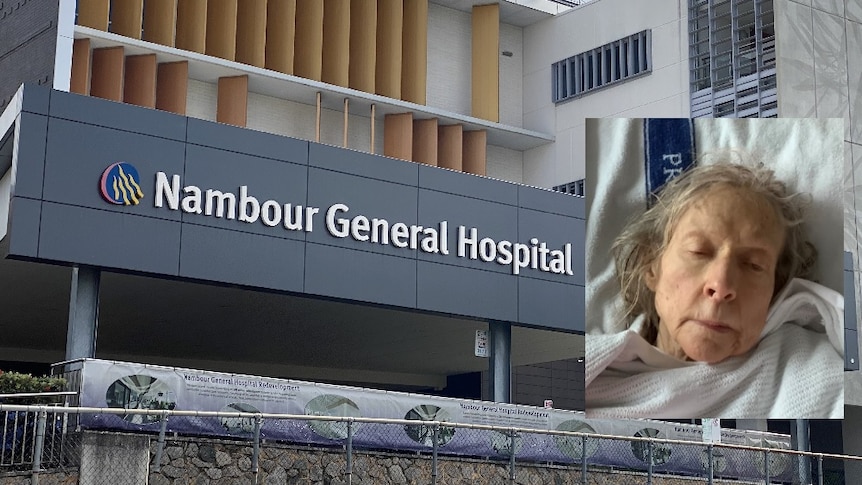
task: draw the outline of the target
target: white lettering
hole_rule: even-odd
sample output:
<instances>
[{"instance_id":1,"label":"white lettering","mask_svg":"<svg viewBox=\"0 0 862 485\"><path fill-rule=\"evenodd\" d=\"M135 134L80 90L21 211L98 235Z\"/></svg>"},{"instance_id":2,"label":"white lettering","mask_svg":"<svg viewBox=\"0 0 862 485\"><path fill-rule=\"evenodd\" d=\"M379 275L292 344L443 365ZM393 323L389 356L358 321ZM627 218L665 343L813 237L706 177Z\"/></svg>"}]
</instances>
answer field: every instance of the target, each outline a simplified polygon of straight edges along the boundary
<instances>
[{"instance_id":1,"label":"white lettering","mask_svg":"<svg viewBox=\"0 0 862 485\"><path fill-rule=\"evenodd\" d=\"M347 219L341 218L336 220L335 218L338 212L347 212L350 208L343 204L333 204L327 211L325 217L326 226L330 234L336 237L341 237L339 238L347 237L349 233L348 223Z\"/></svg>"},{"instance_id":2,"label":"white lettering","mask_svg":"<svg viewBox=\"0 0 862 485\"><path fill-rule=\"evenodd\" d=\"M480 258L485 262L489 262L493 261L496 257L496 244L494 240L490 238L483 238L479 243L478 249Z\"/></svg>"},{"instance_id":3,"label":"white lettering","mask_svg":"<svg viewBox=\"0 0 862 485\"><path fill-rule=\"evenodd\" d=\"M375 218L371 220L372 229L371 227L371 243L389 244L389 224L387 220Z\"/></svg>"},{"instance_id":4,"label":"white lettering","mask_svg":"<svg viewBox=\"0 0 862 485\"><path fill-rule=\"evenodd\" d=\"M186 195L183 197L182 206L183 211L190 213L202 214L202 193L200 188L196 186L186 186L183 190Z\"/></svg>"},{"instance_id":5,"label":"white lettering","mask_svg":"<svg viewBox=\"0 0 862 485\"><path fill-rule=\"evenodd\" d=\"M292 230L300 230L303 226L303 220L302 218L303 210L302 206L298 205L294 207L292 204L284 204L284 218L283 225L285 229Z\"/></svg>"},{"instance_id":6,"label":"white lettering","mask_svg":"<svg viewBox=\"0 0 862 485\"><path fill-rule=\"evenodd\" d=\"M362 215L358 215L353 218L351 226L351 236L355 239L359 241L368 241L370 236L366 233L370 230L370 222L367 217Z\"/></svg>"},{"instance_id":7,"label":"white lettering","mask_svg":"<svg viewBox=\"0 0 862 485\"><path fill-rule=\"evenodd\" d=\"M466 235L466 230L465 226L459 226L458 233L458 257L467 257L467 247L469 244L470 250L469 258L474 260L478 258L478 251L477 244L478 236L476 228L471 228L469 239Z\"/></svg>"},{"instance_id":8,"label":"white lettering","mask_svg":"<svg viewBox=\"0 0 862 485\"><path fill-rule=\"evenodd\" d=\"M160 208L163 206L163 202L166 197L169 209L174 210L178 210L179 204L179 197L180 175L173 175L170 185L168 184L167 175L163 172L157 172L156 177L156 194L154 203L155 207Z\"/></svg>"},{"instance_id":9,"label":"white lettering","mask_svg":"<svg viewBox=\"0 0 862 485\"><path fill-rule=\"evenodd\" d=\"M662 157L663 160L670 161L671 164L675 166L679 165L682 161L681 153L676 153L672 154L664 154Z\"/></svg>"},{"instance_id":10,"label":"white lettering","mask_svg":"<svg viewBox=\"0 0 862 485\"><path fill-rule=\"evenodd\" d=\"M275 200L267 200L261 205L260 217L265 225L272 227L278 226L281 223L282 213L281 205Z\"/></svg>"},{"instance_id":11,"label":"white lettering","mask_svg":"<svg viewBox=\"0 0 862 485\"><path fill-rule=\"evenodd\" d=\"M391 228L391 239L392 245L397 247L402 248L408 247L409 243L407 239L409 236L409 229L407 225L399 222L392 225Z\"/></svg>"},{"instance_id":12,"label":"white lettering","mask_svg":"<svg viewBox=\"0 0 862 485\"><path fill-rule=\"evenodd\" d=\"M260 205L258 200L252 196L248 196L248 187L243 184L240 188L240 203L239 220L248 223L253 223L258 220L260 213ZM250 207L251 213L247 212Z\"/></svg>"},{"instance_id":13,"label":"white lettering","mask_svg":"<svg viewBox=\"0 0 862 485\"><path fill-rule=\"evenodd\" d=\"M227 205L227 219L235 219L236 207L236 198L234 194L230 193L224 193L218 190L208 189L206 192L205 215L213 215L213 206L215 206L215 217L224 217L225 208Z\"/></svg>"}]
</instances>

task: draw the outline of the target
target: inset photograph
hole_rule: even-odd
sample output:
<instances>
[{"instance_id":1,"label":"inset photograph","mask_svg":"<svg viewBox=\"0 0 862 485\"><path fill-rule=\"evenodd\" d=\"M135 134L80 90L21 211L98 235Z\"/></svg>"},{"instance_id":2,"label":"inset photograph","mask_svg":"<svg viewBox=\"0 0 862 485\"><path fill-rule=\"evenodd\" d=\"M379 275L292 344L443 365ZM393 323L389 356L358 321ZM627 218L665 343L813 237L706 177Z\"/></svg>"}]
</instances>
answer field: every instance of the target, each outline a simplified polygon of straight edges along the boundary
<instances>
[{"instance_id":1,"label":"inset photograph","mask_svg":"<svg viewBox=\"0 0 862 485\"><path fill-rule=\"evenodd\" d=\"M792 419L843 418L844 378L843 217L843 119L588 119L586 125L586 343L585 374L587 416L593 418L747 418Z\"/></svg>"}]
</instances>

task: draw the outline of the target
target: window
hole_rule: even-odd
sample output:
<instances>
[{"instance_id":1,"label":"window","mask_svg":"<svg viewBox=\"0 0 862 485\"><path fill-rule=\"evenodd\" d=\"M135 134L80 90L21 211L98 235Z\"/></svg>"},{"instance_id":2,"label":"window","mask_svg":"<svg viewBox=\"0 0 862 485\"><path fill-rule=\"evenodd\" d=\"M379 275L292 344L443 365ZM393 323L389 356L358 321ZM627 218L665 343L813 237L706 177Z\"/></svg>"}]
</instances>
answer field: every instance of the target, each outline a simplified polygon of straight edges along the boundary
<instances>
[{"instance_id":1,"label":"window","mask_svg":"<svg viewBox=\"0 0 862 485\"><path fill-rule=\"evenodd\" d=\"M691 117L762 117L775 116L776 110L772 101L776 97L775 82L775 50L772 0L689 0L689 24Z\"/></svg>"},{"instance_id":2,"label":"window","mask_svg":"<svg viewBox=\"0 0 862 485\"><path fill-rule=\"evenodd\" d=\"M614 83L651 72L651 30L646 30L552 64L552 97L555 104Z\"/></svg>"},{"instance_id":3,"label":"window","mask_svg":"<svg viewBox=\"0 0 862 485\"><path fill-rule=\"evenodd\" d=\"M584 197L585 195L585 186L584 188L585 180L581 179L565 184L556 186L551 189L558 192L570 194L577 196Z\"/></svg>"}]
</instances>

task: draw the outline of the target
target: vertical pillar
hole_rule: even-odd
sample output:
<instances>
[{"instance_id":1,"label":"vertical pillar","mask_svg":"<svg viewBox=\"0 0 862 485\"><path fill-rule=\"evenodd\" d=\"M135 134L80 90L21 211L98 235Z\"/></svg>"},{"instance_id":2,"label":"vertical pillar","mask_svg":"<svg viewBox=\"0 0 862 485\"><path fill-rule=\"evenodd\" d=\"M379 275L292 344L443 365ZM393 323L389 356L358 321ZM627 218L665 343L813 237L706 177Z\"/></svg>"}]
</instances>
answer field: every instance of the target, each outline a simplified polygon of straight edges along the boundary
<instances>
[{"instance_id":1,"label":"vertical pillar","mask_svg":"<svg viewBox=\"0 0 862 485\"><path fill-rule=\"evenodd\" d=\"M96 340L98 323L100 275L100 270L91 267L81 266L73 266L72 272L66 347L66 360L95 357Z\"/></svg>"},{"instance_id":2,"label":"vertical pillar","mask_svg":"<svg viewBox=\"0 0 862 485\"><path fill-rule=\"evenodd\" d=\"M790 421L791 437L791 444L793 449L799 451L810 451L809 424L809 420L805 419L796 419ZM801 484L811 483L811 464L809 458L805 456L799 456L796 461L797 466L794 483L803 483Z\"/></svg>"},{"instance_id":3,"label":"vertical pillar","mask_svg":"<svg viewBox=\"0 0 862 485\"><path fill-rule=\"evenodd\" d=\"M218 83L217 118L217 122L237 125L235 126L246 127L247 121L248 76L225 77L219 78Z\"/></svg>"},{"instance_id":4,"label":"vertical pillar","mask_svg":"<svg viewBox=\"0 0 862 485\"><path fill-rule=\"evenodd\" d=\"M124 53L124 47L114 47L94 49L92 55L91 95L94 96L115 101L122 101L123 97Z\"/></svg>"},{"instance_id":5,"label":"vertical pillar","mask_svg":"<svg viewBox=\"0 0 862 485\"><path fill-rule=\"evenodd\" d=\"M73 51L70 82L70 91L77 94L90 95L90 80L91 62L90 39L75 39L73 45Z\"/></svg>"},{"instance_id":6,"label":"vertical pillar","mask_svg":"<svg viewBox=\"0 0 862 485\"><path fill-rule=\"evenodd\" d=\"M350 5L349 0L324 0L322 77L324 82L344 87L348 86L350 35L351 26L350 19Z\"/></svg>"},{"instance_id":7,"label":"vertical pillar","mask_svg":"<svg viewBox=\"0 0 862 485\"><path fill-rule=\"evenodd\" d=\"M265 51L267 16L267 0L244 0L237 12L236 43L236 61L262 68L265 66Z\"/></svg>"},{"instance_id":8,"label":"vertical pillar","mask_svg":"<svg viewBox=\"0 0 862 485\"><path fill-rule=\"evenodd\" d=\"M206 18L206 54L233 61L236 55L237 21L238 0L209 0Z\"/></svg>"},{"instance_id":9,"label":"vertical pillar","mask_svg":"<svg viewBox=\"0 0 862 485\"><path fill-rule=\"evenodd\" d=\"M104 31L108 30L110 6L110 0L78 0L78 11L77 24L83 26Z\"/></svg>"},{"instance_id":10,"label":"vertical pillar","mask_svg":"<svg viewBox=\"0 0 862 485\"><path fill-rule=\"evenodd\" d=\"M416 162L437 166L438 150L438 121L436 117L431 119L417 120L413 121L413 153L412 160Z\"/></svg>"},{"instance_id":11,"label":"vertical pillar","mask_svg":"<svg viewBox=\"0 0 862 485\"><path fill-rule=\"evenodd\" d=\"M171 112L182 115L186 115L188 75L188 61L179 61L181 62L163 63L158 65L157 75L156 108L162 110Z\"/></svg>"},{"instance_id":12,"label":"vertical pillar","mask_svg":"<svg viewBox=\"0 0 862 485\"><path fill-rule=\"evenodd\" d=\"M319 81L322 75L323 33L324 3L319 0L310 1L302 0L296 3L296 16L295 45L302 47L294 50L294 74L301 77Z\"/></svg>"},{"instance_id":13,"label":"vertical pillar","mask_svg":"<svg viewBox=\"0 0 862 485\"><path fill-rule=\"evenodd\" d=\"M349 69L349 87L369 93L375 93L376 47L377 25L377 2L365 0L351 0L350 7Z\"/></svg>"},{"instance_id":14,"label":"vertical pillar","mask_svg":"<svg viewBox=\"0 0 862 485\"><path fill-rule=\"evenodd\" d=\"M426 103L427 51L428 0L412 0L404 3L403 20L402 81L402 91L401 99L423 105Z\"/></svg>"},{"instance_id":15,"label":"vertical pillar","mask_svg":"<svg viewBox=\"0 0 862 485\"><path fill-rule=\"evenodd\" d=\"M200 53L204 53L206 49L207 13L207 0L177 0L177 10L176 33L175 43L177 48Z\"/></svg>"},{"instance_id":16,"label":"vertical pillar","mask_svg":"<svg viewBox=\"0 0 862 485\"><path fill-rule=\"evenodd\" d=\"M155 108L156 102L156 85L157 69L156 54L144 54L146 55L127 56L125 60L125 71L124 92L123 101L126 103L151 108Z\"/></svg>"},{"instance_id":17,"label":"vertical pillar","mask_svg":"<svg viewBox=\"0 0 862 485\"><path fill-rule=\"evenodd\" d=\"M490 395L494 402L508 403L512 402L511 383L511 325L503 322L489 321L489 343L490 347L489 372Z\"/></svg>"},{"instance_id":18,"label":"vertical pillar","mask_svg":"<svg viewBox=\"0 0 862 485\"><path fill-rule=\"evenodd\" d=\"M474 6L472 13L472 116L496 122L499 122L499 4L495 4Z\"/></svg>"},{"instance_id":19,"label":"vertical pillar","mask_svg":"<svg viewBox=\"0 0 862 485\"><path fill-rule=\"evenodd\" d=\"M293 74L294 56L294 42L296 27L296 0L270 0L267 4L267 14L265 48L265 68L288 74Z\"/></svg>"},{"instance_id":20,"label":"vertical pillar","mask_svg":"<svg viewBox=\"0 0 862 485\"><path fill-rule=\"evenodd\" d=\"M486 175L486 157L487 133L484 129L483 130L467 131L463 132L463 170L464 172L482 176Z\"/></svg>"},{"instance_id":21,"label":"vertical pillar","mask_svg":"<svg viewBox=\"0 0 862 485\"><path fill-rule=\"evenodd\" d=\"M143 16L143 0L124 0L112 2L112 7L110 12L111 22L111 31L124 36L137 39L141 39Z\"/></svg>"},{"instance_id":22,"label":"vertical pillar","mask_svg":"<svg viewBox=\"0 0 862 485\"><path fill-rule=\"evenodd\" d=\"M447 125L438 127L438 166L455 170L463 171L463 156L462 125Z\"/></svg>"},{"instance_id":23,"label":"vertical pillar","mask_svg":"<svg viewBox=\"0 0 862 485\"><path fill-rule=\"evenodd\" d=\"M413 132L412 113L403 113L399 114L389 114L384 117L384 156L406 160L411 160L413 149L413 142L412 138Z\"/></svg>"},{"instance_id":24,"label":"vertical pillar","mask_svg":"<svg viewBox=\"0 0 862 485\"><path fill-rule=\"evenodd\" d=\"M401 0L378 0L378 7L376 50L375 93L397 99L401 97L402 34L403 26L403 5Z\"/></svg>"},{"instance_id":25,"label":"vertical pillar","mask_svg":"<svg viewBox=\"0 0 862 485\"><path fill-rule=\"evenodd\" d=\"M143 40L171 47L175 46L175 37L177 18L177 0L147 0L144 6Z\"/></svg>"}]
</instances>

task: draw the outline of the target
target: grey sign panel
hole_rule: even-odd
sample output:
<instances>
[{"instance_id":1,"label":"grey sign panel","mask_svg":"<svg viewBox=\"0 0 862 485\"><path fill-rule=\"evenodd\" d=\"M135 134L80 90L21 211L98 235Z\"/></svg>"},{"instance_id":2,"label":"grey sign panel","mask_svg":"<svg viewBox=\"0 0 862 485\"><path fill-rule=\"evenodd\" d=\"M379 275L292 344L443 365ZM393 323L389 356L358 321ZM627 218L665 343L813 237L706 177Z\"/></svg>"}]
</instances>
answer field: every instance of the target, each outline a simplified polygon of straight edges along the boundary
<instances>
[{"instance_id":1,"label":"grey sign panel","mask_svg":"<svg viewBox=\"0 0 862 485\"><path fill-rule=\"evenodd\" d=\"M424 188L442 192L510 205L518 205L518 185L440 168L423 165L419 165L419 185Z\"/></svg>"},{"instance_id":2,"label":"grey sign panel","mask_svg":"<svg viewBox=\"0 0 862 485\"><path fill-rule=\"evenodd\" d=\"M415 250L396 246L391 240L386 244L382 244L383 237L390 233L393 226L398 223L409 225L417 225L417 187L375 179L355 176L309 166L308 187L308 206L320 209L320 213L314 216L314 230L308 233L308 241L318 243L402 257L415 257ZM340 237L344 230L352 225L362 228L348 221L358 216L363 216L369 220L376 219L385 219L390 230L385 231L381 222L376 231L362 231L357 229L357 234L368 241L356 240L350 235ZM327 212L336 203L344 204L350 210L333 209L331 214L335 233L340 236L334 236L326 224ZM378 235L378 242L372 242L372 232Z\"/></svg>"},{"instance_id":3,"label":"grey sign panel","mask_svg":"<svg viewBox=\"0 0 862 485\"><path fill-rule=\"evenodd\" d=\"M306 245L306 263L305 292L310 294L350 299L359 301L416 308L416 263L414 259L310 243Z\"/></svg>"},{"instance_id":4,"label":"grey sign panel","mask_svg":"<svg viewBox=\"0 0 862 485\"><path fill-rule=\"evenodd\" d=\"M81 263L96 266L146 272L167 275L176 275L178 271L180 232L180 223L136 215L119 213L47 202L43 202L38 257L46 260Z\"/></svg>"},{"instance_id":5,"label":"grey sign panel","mask_svg":"<svg viewBox=\"0 0 862 485\"><path fill-rule=\"evenodd\" d=\"M304 256L304 244L300 241L288 241L275 237L251 234L185 223L182 230L179 275L183 277L286 291L303 292Z\"/></svg>"},{"instance_id":6,"label":"grey sign panel","mask_svg":"<svg viewBox=\"0 0 862 485\"><path fill-rule=\"evenodd\" d=\"M309 150L309 165L338 172L411 186L416 186L418 178L418 165L414 163L407 163L403 161L355 151L316 143L310 143Z\"/></svg>"},{"instance_id":7,"label":"grey sign panel","mask_svg":"<svg viewBox=\"0 0 862 485\"><path fill-rule=\"evenodd\" d=\"M546 279L553 281L573 283L583 286L585 280L584 244L585 220L544 212L521 208L518 212L518 237L520 241L527 242L534 238L539 239L540 243L545 242L548 250L563 251L565 256L565 247L566 243L571 243L570 260L566 264L571 267L572 275L563 275L531 268L525 269L523 274L528 277ZM541 258L546 260L548 265L553 257L549 255ZM541 269L541 260L538 265Z\"/></svg>"},{"instance_id":8,"label":"grey sign panel","mask_svg":"<svg viewBox=\"0 0 862 485\"><path fill-rule=\"evenodd\" d=\"M567 194L562 194L548 190L525 186L518 186L520 207L585 219L585 198L577 197ZM567 197L571 200L560 199L560 197Z\"/></svg>"},{"instance_id":9,"label":"grey sign panel","mask_svg":"<svg viewBox=\"0 0 862 485\"><path fill-rule=\"evenodd\" d=\"M48 116L49 112L49 103L52 90L46 86L31 84L24 84L21 88L23 92L21 111L24 112Z\"/></svg>"},{"instance_id":10,"label":"grey sign panel","mask_svg":"<svg viewBox=\"0 0 862 485\"><path fill-rule=\"evenodd\" d=\"M44 163L48 124L48 120L46 116L22 112L18 119L16 146L17 146L17 171L14 183L14 196L37 198L42 197Z\"/></svg>"},{"instance_id":11,"label":"grey sign panel","mask_svg":"<svg viewBox=\"0 0 862 485\"><path fill-rule=\"evenodd\" d=\"M517 279L512 276L495 272L423 261L417 262L417 282L418 308L445 313L513 322L517 321L518 302L517 293Z\"/></svg>"},{"instance_id":12,"label":"grey sign panel","mask_svg":"<svg viewBox=\"0 0 862 485\"><path fill-rule=\"evenodd\" d=\"M496 243L506 240L513 243L517 241L517 207L491 202L470 197L453 195L421 188L419 192L419 213L420 223L435 226L441 221L447 221L448 225L447 238L449 255L420 252L417 257L422 260L478 269L512 275L512 265L497 264L496 257L491 258L491 242L485 242L486 248L484 253L479 250L483 239L489 238L495 242L493 253L496 253ZM459 237L459 227L463 225L463 242ZM463 249L465 257L459 256L459 249ZM493 261L488 261L481 259L482 254Z\"/></svg>"},{"instance_id":13,"label":"grey sign panel","mask_svg":"<svg viewBox=\"0 0 862 485\"><path fill-rule=\"evenodd\" d=\"M51 117L77 121L83 123L104 127L121 129L125 131L180 141L184 141L186 137L186 122L188 118L164 111L141 108L130 111L130 105L106 100L95 97L72 95L58 91L52 91L50 102L50 109L49 113Z\"/></svg>"},{"instance_id":14,"label":"grey sign panel","mask_svg":"<svg viewBox=\"0 0 862 485\"><path fill-rule=\"evenodd\" d=\"M73 121L51 118L49 125L50 135L46 151L43 156L45 161L44 200L108 211L140 215L179 221L180 213L157 208L153 205L155 194L155 172L160 171L182 174L185 145L176 141L127 131L89 125ZM144 196L139 205L118 205L107 203L100 194L100 176L109 166L119 162L131 163L137 170L141 178L137 182L141 186Z\"/></svg>"},{"instance_id":15,"label":"grey sign panel","mask_svg":"<svg viewBox=\"0 0 862 485\"><path fill-rule=\"evenodd\" d=\"M240 153L306 165L308 158L308 142L286 137L275 136L260 132L223 124L192 118L188 118L188 129L186 141L191 144L201 145L225 150Z\"/></svg>"},{"instance_id":16,"label":"grey sign panel","mask_svg":"<svg viewBox=\"0 0 862 485\"><path fill-rule=\"evenodd\" d=\"M555 327L571 331L583 331L585 291L583 286L555 283L525 277L518 280L518 305L519 311L517 321L528 324Z\"/></svg>"},{"instance_id":17,"label":"grey sign panel","mask_svg":"<svg viewBox=\"0 0 862 485\"><path fill-rule=\"evenodd\" d=\"M42 201L19 197L12 197L10 203L10 213L7 227L14 228L14 231L9 231L9 253L32 258L37 257L38 249L39 228L41 216Z\"/></svg>"},{"instance_id":18,"label":"grey sign panel","mask_svg":"<svg viewBox=\"0 0 862 485\"><path fill-rule=\"evenodd\" d=\"M32 197L13 196L10 255L147 273L327 297L577 332L583 332L583 200L566 195L417 164L55 91L50 92L49 117L24 112L19 142L18 188ZM554 258L568 245L563 270L572 269L571 276L551 265L505 262L505 250ZM143 197L130 197L123 185L138 185ZM139 181L126 181L127 174L137 172ZM44 106L44 94L31 103Z\"/></svg>"},{"instance_id":19,"label":"grey sign panel","mask_svg":"<svg viewBox=\"0 0 862 485\"><path fill-rule=\"evenodd\" d=\"M187 145L185 170L180 187L192 185L201 190L202 214L183 212L182 218L184 222L289 239L305 240L305 231L292 229L294 223L304 225L304 217L296 218L297 206L305 206L307 182L307 166L200 146ZM255 222L240 222L240 213L250 216L256 211L260 214ZM246 187L246 200L241 197L241 185ZM220 203L225 194L231 194L233 202L228 199ZM219 212L219 204L222 210L222 217L215 217ZM291 229L284 227L287 220ZM291 205L287 213L285 204ZM230 219L231 205L234 213ZM299 215L304 216L304 210L300 210ZM263 222L265 218L270 225Z\"/></svg>"}]
</instances>

